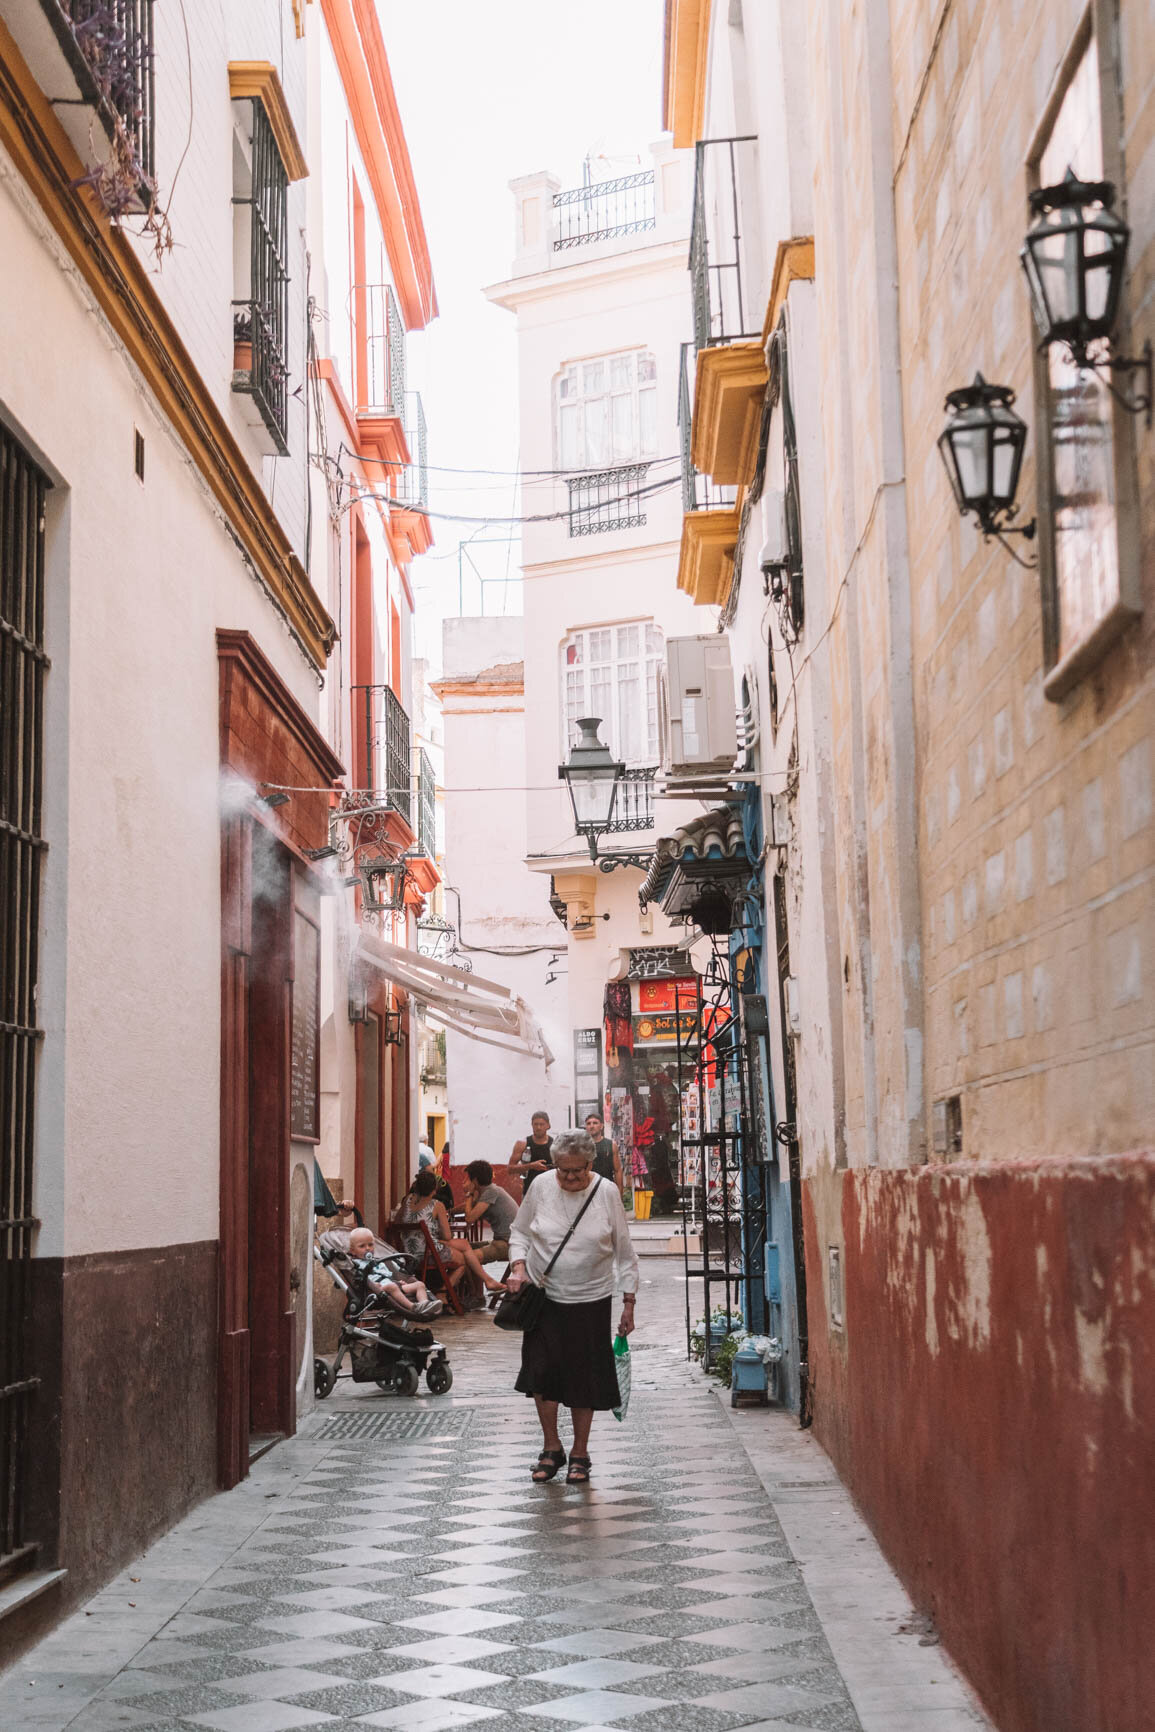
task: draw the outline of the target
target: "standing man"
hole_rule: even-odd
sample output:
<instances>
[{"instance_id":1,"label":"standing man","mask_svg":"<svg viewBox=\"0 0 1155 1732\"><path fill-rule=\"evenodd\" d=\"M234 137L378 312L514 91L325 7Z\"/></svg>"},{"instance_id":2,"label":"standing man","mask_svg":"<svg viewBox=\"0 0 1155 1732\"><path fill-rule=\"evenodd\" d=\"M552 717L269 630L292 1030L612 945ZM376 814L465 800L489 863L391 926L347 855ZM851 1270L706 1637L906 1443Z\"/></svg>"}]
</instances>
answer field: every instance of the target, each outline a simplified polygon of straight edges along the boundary
<instances>
[{"instance_id":1,"label":"standing man","mask_svg":"<svg viewBox=\"0 0 1155 1732\"><path fill-rule=\"evenodd\" d=\"M616 1185L620 1196L624 1193L624 1181L622 1164L616 1143L605 1135L604 1121L597 1113L591 1112L585 1118L585 1128L595 1146L594 1172L608 1180L612 1179Z\"/></svg>"},{"instance_id":2,"label":"standing man","mask_svg":"<svg viewBox=\"0 0 1155 1732\"><path fill-rule=\"evenodd\" d=\"M523 1178L523 1198L528 1192L533 1181L540 1173L553 1167L549 1114L542 1109L532 1114L530 1135L514 1144L509 1164L511 1168L516 1168Z\"/></svg>"}]
</instances>

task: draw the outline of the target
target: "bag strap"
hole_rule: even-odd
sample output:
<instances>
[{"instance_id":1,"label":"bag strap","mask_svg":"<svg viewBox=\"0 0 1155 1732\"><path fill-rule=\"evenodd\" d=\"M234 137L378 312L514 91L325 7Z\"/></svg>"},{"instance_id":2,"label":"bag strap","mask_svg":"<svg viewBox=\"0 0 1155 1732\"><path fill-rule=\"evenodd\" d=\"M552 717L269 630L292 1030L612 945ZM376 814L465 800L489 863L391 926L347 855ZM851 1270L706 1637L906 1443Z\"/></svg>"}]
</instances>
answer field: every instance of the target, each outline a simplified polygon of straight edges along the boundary
<instances>
[{"instance_id":1,"label":"bag strap","mask_svg":"<svg viewBox=\"0 0 1155 1732\"><path fill-rule=\"evenodd\" d=\"M594 1198L597 1190L603 1181L600 1175L596 1175L590 1194L561 1242L543 1273L542 1282L548 1277L565 1246L573 1235Z\"/></svg>"}]
</instances>

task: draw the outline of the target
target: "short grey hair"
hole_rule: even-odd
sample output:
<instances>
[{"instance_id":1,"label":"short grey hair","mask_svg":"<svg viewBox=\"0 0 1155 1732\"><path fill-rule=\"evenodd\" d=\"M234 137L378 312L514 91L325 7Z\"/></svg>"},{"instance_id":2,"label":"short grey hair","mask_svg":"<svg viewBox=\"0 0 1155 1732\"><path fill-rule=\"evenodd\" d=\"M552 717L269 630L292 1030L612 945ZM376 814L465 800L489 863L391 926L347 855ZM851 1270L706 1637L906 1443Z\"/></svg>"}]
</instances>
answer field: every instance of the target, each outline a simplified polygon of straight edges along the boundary
<instances>
[{"instance_id":1,"label":"short grey hair","mask_svg":"<svg viewBox=\"0 0 1155 1732\"><path fill-rule=\"evenodd\" d=\"M574 1129L561 1132L553 1138L552 1152L554 1161L563 1156L578 1156L592 1166L596 1153L593 1140L584 1129Z\"/></svg>"}]
</instances>

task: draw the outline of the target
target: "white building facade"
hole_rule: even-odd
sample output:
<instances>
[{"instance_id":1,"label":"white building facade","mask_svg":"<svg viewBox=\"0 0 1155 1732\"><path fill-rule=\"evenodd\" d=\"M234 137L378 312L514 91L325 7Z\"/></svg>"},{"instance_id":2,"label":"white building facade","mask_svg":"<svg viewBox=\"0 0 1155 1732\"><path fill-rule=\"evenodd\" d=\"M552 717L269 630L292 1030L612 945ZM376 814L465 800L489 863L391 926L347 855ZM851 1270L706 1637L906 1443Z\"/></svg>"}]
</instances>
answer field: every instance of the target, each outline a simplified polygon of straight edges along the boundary
<instances>
[{"instance_id":1,"label":"white building facade","mask_svg":"<svg viewBox=\"0 0 1155 1732\"><path fill-rule=\"evenodd\" d=\"M538 1104L548 1108L555 1131L597 1109L611 1124L631 1168L634 1106L609 1072L605 1042L607 985L627 983L635 958L665 952L682 937L659 913L639 907L638 892L656 836L655 776L660 758L661 692L667 640L713 627L673 586L681 512L678 448L679 355L690 330L684 288L690 181L685 163L664 143L653 146L651 164L618 179L567 190L547 173L514 182L516 247L513 274L488 295L517 316L523 489L522 758L517 777L525 843L520 863L507 862L506 906L524 901L547 948L532 968L554 1059L548 1076L518 1088L505 1109L505 1155ZM601 739L624 770L618 792L618 827L599 840L597 861L580 835L559 770L578 738L577 721L598 717ZM450 789L463 780L455 768L447 711L446 779ZM452 791L447 804L451 859L458 820ZM698 805L663 806L674 823L697 812ZM540 933L538 917L552 903L557 923ZM496 1126L486 1131L488 1146L501 1146ZM639 1189L647 1183L644 1158L636 1168ZM683 953L669 971L691 972ZM508 1076L493 1091L501 1100Z\"/></svg>"}]
</instances>

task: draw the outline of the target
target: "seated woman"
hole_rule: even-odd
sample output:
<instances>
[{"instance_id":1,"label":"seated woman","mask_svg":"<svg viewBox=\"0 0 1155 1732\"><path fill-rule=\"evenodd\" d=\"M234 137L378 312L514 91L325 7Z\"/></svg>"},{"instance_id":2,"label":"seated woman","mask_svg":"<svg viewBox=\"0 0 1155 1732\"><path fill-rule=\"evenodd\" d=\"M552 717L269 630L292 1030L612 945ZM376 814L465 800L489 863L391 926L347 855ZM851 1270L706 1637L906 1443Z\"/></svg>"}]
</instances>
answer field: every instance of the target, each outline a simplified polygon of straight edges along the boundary
<instances>
[{"instance_id":1,"label":"seated woman","mask_svg":"<svg viewBox=\"0 0 1155 1732\"><path fill-rule=\"evenodd\" d=\"M504 1290L486 1274L473 1248L466 1241L452 1239L448 1215L444 1206L435 1196L437 1181L432 1169L428 1168L418 1172L405 1199L393 1217L401 1227L404 1247L409 1256L424 1257L425 1243L420 1232L407 1233L405 1229L424 1222L442 1255L446 1280L456 1288L467 1268L488 1292Z\"/></svg>"},{"instance_id":2,"label":"seated woman","mask_svg":"<svg viewBox=\"0 0 1155 1732\"><path fill-rule=\"evenodd\" d=\"M369 1292L386 1296L398 1310L424 1319L440 1315L443 1307L440 1301L430 1297L424 1284L415 1279L374 1278L374 1271L378 1261L373 1233L368 1227L358 1227L349 1234L349 1256L361 1266L366 1276L366 1286Z\"/></svg>"},{"instance_id":3,"label":"seated woman","mask_svg":"<svg viewBox=\"0 0 1155 1732\"><path fill-rule=\"evenodd\" d=\"M509 1194L495 1183L492 1165L485 1160L475 1160L467 1165L464 1192L464 1211L467 1224L486 1222L494 1237L480 1246L478 1253L481 1263L509 1262L509 1234L519 1206Z\"/></svg>"}]
</instances>

